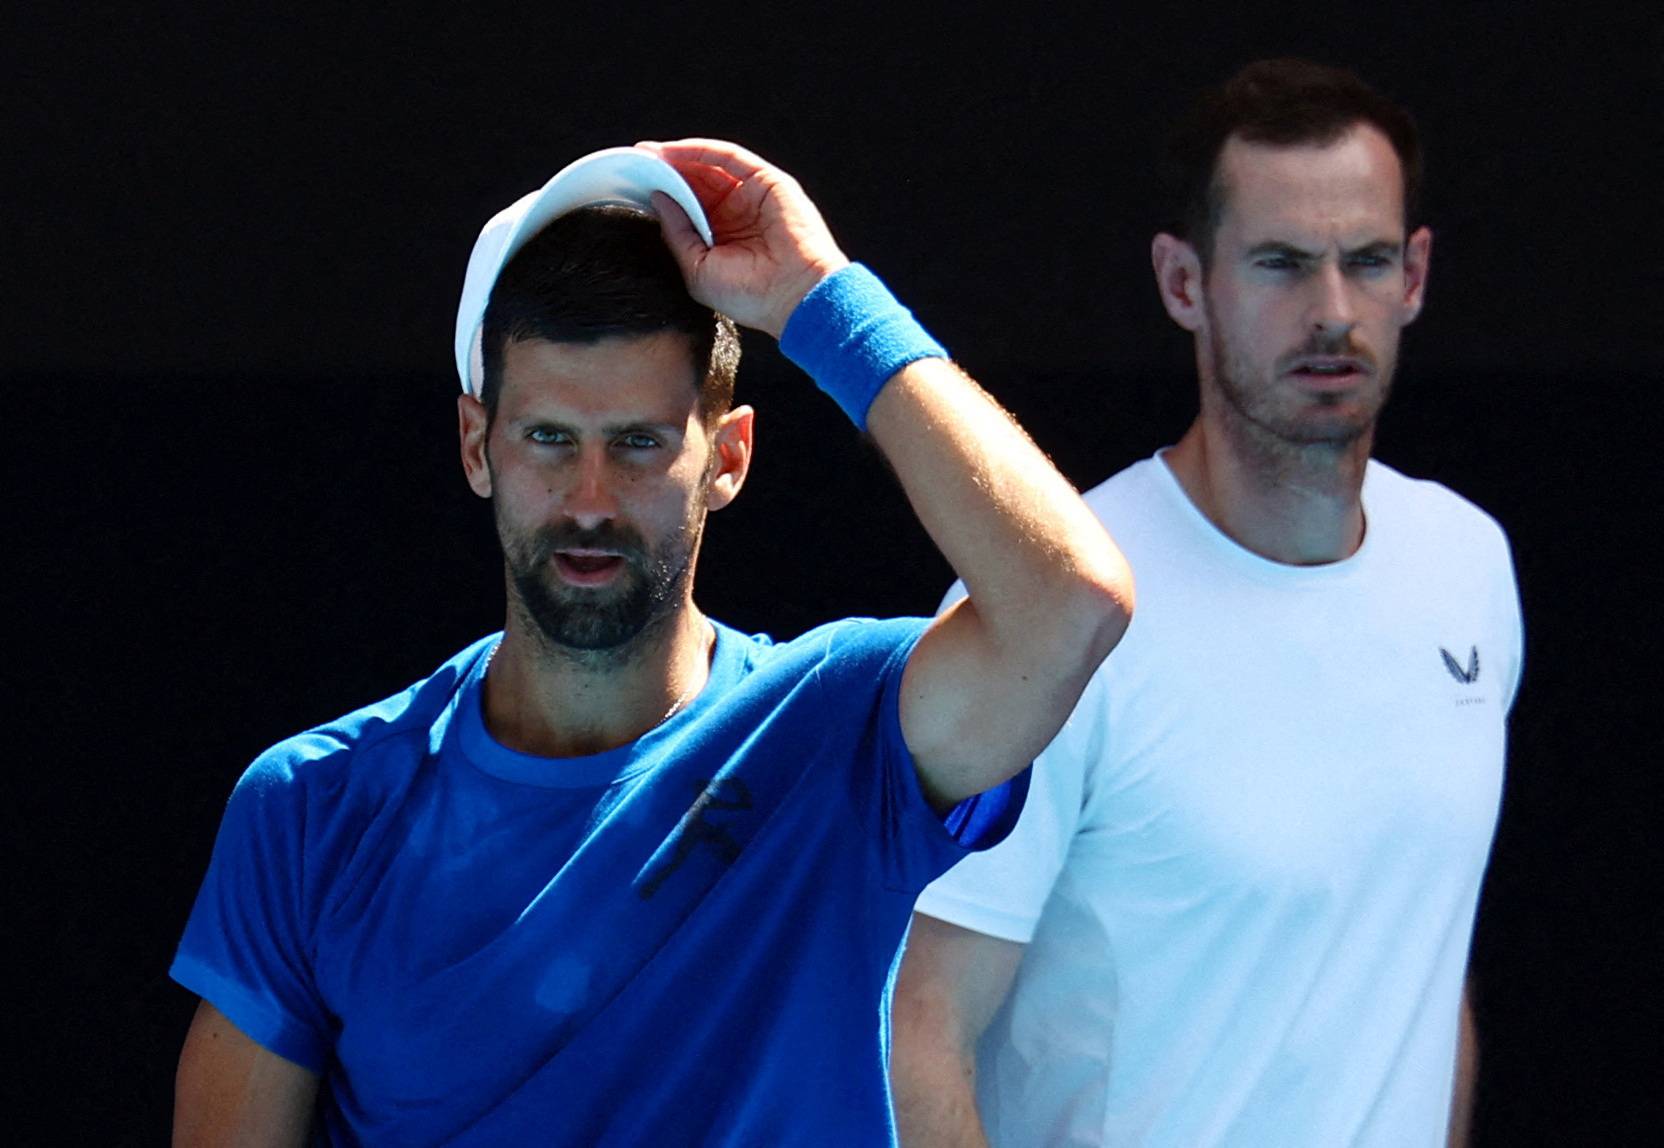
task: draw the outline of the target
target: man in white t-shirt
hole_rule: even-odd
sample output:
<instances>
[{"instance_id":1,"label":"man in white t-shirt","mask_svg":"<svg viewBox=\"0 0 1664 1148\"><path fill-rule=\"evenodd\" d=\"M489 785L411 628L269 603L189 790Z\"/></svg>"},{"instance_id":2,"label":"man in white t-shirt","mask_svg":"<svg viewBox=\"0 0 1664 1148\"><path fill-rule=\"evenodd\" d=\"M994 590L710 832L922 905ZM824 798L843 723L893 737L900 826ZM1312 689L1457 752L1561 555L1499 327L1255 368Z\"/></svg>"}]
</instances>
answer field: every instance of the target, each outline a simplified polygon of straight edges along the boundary
<instances>
[{"instance_id":1,"label":"man in white t-shirt","mask_svg":"<svg viewBox=\"0 0 1664 1148\"><path fill-rule=\"evenodd\" d=\"M1203 101L1176 141L1177 168L1189 171L1183 220L1152 242L1157 288L1171 317L1195 336L1201 413L1180 442L1097 486L1087 501L1113 529L1140 581L1139 614L1035 769L1027 809L1007 842L954 868L921 896L895 1000L893 1075L901 1134L907 1148L1046 1145L1410 1147L1465 1139L1474 1058L1463 982L1475 909L1503 780L1505 722L1521 668L1521 620L1506 539L1494 520L1450 491L1369 460L1375 424L1392 380L1401 330L1422 308L1432 234L1410 227L1420 154L1411 118L1349 73L1287 59L1250 65Z\"/></svg>"}]
</instances>

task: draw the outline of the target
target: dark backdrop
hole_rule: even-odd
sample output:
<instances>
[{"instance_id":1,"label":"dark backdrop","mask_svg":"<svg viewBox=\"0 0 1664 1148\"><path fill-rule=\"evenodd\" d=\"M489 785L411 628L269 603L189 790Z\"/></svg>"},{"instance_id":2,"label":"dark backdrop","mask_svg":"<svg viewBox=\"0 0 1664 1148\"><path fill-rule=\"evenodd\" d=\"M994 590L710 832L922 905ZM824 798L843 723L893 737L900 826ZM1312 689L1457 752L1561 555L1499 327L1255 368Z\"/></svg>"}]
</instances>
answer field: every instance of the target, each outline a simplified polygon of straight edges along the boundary
<instances>
[{"instance_id":1,"label":"dark backdrop","mask_svg":"<svg viewBox=\"0 0 1664 1148\"><path fill-rule=\"evenodd\" d=\"M6 693L21 740L6 771L13 1107L33 1142L154 1144L165 1137L173 1059L194 1001L164 978L230 786L249 758L273 740L397 689L500 621L501 592L487 510L467 493L455 463L451 312L471 240L484 218L582 152L647 136L727 135L799 175L850 252L874 265L1080 485L1091 484L1180 434L1194 407L1187 339L1160 313L1147 270L1147 239L1159 215L1148 173L1162 125L1189 92L1259 54L1300 53L1354 66L1419 112L1431 154L1426 213L1437 234L1429 309L1413 330L1378 454L1470 495L1512 533L1528 619L1528 655L1503 813L1473 956L1483 1043L1481 1144L1629 1144L1659 1127L1654 714L1660 351L1658 153L1664 24L1652 5L1464 5L1433 17L1390 4L1317 7L1169 6L1162 15L1104 4L984 15L971 8L548 6L419 16L363 7L322 20L80 4L0 28L7 87L0 339L13 579ZM741 397L760 407L758 462L744 499L715 520L700 578L702 605L733 624L788 635L834 615L930 611L950 576L870 452L763 338L748 338Z\"/></svg>"}]
</instances>

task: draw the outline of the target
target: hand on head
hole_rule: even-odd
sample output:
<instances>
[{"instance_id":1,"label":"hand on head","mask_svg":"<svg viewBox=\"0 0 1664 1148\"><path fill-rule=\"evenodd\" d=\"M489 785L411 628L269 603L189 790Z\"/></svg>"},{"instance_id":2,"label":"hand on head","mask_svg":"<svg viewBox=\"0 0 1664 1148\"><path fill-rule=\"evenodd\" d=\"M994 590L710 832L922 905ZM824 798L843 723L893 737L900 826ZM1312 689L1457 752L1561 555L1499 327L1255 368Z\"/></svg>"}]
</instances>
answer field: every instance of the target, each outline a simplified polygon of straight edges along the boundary
<instances>
[{"instance_id":1,"label":"hand on head","mask_svg":"<svg viewBox=\"0 0 1664 1148\"><path fill-rule=\"evenodd\" d=\"M684 177L705 209L716 243L707 248L678 205L661 192L652 196L666 242L677 259L693 297L742 324L778 337L797 304L820 280L850 262L837 245L813 203L791 176L737 145L710 139L689 139L671 142L644 142L637 145L661 157Z\"/></svg>"}]
</instances>

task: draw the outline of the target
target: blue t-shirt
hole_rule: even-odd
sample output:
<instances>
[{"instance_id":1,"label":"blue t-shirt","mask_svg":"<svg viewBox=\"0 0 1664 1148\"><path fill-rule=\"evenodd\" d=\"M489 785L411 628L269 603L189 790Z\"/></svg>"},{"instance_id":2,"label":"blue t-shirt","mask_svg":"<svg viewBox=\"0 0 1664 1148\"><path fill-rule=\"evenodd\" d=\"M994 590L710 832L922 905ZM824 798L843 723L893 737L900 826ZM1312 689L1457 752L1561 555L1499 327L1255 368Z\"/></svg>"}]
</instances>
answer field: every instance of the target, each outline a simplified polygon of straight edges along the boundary
<instances>
[{"instance_id":1,"label":"blue t-shirt","mask_svg":"<svg viewBox=\"0 0 1664 1148\"><path fill-rule=\"evenodd\" d=\"M497 744L482 724L481 687L495 637L481 641L402 694L281 743L257 759L236 787L171 973L263 1046L322 1075L317 1131L325 1143L611 1145L865 1145L889 1143L887 996L915 894L967 852L1003 838L1021 807L1027 774L938 818L924 800L899 725L897 689L924 619L835 622L783 645L718 626L709 684L684 710L632 743L594 756L543 760Z\"/></svg>"}]
</instances>

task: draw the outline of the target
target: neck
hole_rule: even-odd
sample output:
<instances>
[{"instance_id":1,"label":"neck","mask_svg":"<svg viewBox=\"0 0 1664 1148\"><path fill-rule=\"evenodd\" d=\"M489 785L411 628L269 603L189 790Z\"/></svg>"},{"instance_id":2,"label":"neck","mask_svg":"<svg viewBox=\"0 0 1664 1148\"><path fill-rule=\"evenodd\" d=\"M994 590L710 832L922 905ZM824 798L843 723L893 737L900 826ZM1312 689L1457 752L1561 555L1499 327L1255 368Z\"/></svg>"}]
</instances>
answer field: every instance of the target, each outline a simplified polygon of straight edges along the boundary
<instances>
[{"instance_id":1,"label":"neck","mask_svg":"<svg viewBox=\"0 0 1664 1148\"><path fill-rule=\"evenodd\" d=\"M673 715L696 696L707 680L715 634L709 622L688 599L675 612L651 624L622 648L602 652L566 649L549 642L529 619L511 607L502 642L494 653L484 685L485 724L495 739L511 749L539 756L562 757L594 754L629 743Z\"/></svg>"},{"instance_id":2,"label":"neck","mask_svg":"<svg viewBox=\"0 0 1664 1148\"><path fill-rule=\"evenodd\" d=\"M1239 545L1269 560L1294 565L1318 565L1342 560L1359 549L1365 528L1360 492L1372 442L1370 431L1345 444L1291 444L1274 438L1255 425L1205 410L1181 440L1165 457L1188 497L1215 526Z\"/></svg>"}]
</instances>

